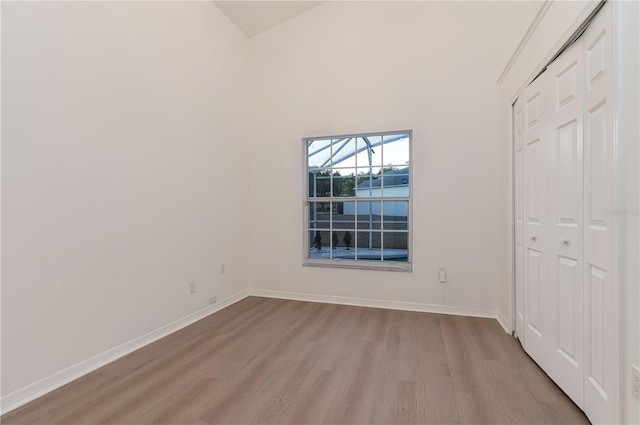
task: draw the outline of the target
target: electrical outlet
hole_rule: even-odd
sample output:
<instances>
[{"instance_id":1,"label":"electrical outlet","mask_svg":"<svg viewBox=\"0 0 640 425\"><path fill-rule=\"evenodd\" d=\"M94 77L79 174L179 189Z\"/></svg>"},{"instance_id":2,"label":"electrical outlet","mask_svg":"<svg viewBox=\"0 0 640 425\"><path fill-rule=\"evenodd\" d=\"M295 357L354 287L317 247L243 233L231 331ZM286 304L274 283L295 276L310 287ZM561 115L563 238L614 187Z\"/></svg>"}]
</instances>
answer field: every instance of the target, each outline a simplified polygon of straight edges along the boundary
<instances>
[{"instance_id":1,"label":"electrical outlet","mask_svg":"<svg viewBox=\"0 0 640 425\"><path fill-rule=\"evenodd\" d=\"M211 296L213 297L209 297L209 305L211 305L217 302L217 296Z\"/></svg>"},{"instance_id":2,"label":"electrical outlet","mask_svg":"<svg viewBox=\"0 0 640 425\"><path fill-rule=\"evenodd\" d=\"M640 400L640 368L637 367L632 365L632 377L631 382L632 394L636 399Z\"/></svg>"},{"instance_id":3,"label":"electrical outlet","mask_svg":"<svg viewBox=\"0 0 640 425\"><path fill-rule=\"evenodd\" d=\"M190 294L194 294L196 291L196 282L194 281L190 281L189 284L189 290Z\"/></svg>"},{"instance_id":4,"label":"electrical outlet","mask_svg":"<svg viewBox=\"0 0 640 425\"><path fill-rule=\"evenodd\" d=\"M447 280L446 275L446 267L442 266L439 266L438 270L439 280L442 283L446 283Z\"/></svg>"},{"instance_id":5,"label":"electrical outlet","mask_svg":"<svg viewBox=\"0 0 640 425\"><path fill-rule=\"evenodd\" d=\"M225 274L225 264L220 264L219 269L220 274L223 275Z\"/></svg>"}]
</instances>

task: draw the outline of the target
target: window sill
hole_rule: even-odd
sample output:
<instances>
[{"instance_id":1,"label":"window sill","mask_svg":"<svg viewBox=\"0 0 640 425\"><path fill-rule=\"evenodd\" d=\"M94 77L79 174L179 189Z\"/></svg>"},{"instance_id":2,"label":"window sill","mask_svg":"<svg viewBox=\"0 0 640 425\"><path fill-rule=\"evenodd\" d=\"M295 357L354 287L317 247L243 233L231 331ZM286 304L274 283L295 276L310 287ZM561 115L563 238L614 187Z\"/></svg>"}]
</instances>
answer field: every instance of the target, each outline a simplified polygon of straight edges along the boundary
<instances>
[{"instance_id":1,"label":"window sill","mask_svg":"<svg viewBox=\"0 0 640 425\"><path fill-rule=\"evenodd\" d=\"M412 272L412 264L407 262L382 262L384 261L377 262L341 260L323 260L305 259L302 265L304 267L340 268L345 269L355 269L366 270L383 271L406 272Z\"/></svg>"}]
</instances>

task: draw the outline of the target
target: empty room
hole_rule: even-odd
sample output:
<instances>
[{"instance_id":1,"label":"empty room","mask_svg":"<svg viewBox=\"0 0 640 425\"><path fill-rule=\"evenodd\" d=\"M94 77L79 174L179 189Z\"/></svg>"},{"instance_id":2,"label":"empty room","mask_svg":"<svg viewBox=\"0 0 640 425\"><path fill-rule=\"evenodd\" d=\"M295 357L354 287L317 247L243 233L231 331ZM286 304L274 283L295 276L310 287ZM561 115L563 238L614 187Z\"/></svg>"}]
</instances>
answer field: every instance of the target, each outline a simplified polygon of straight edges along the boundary
<instances>
[{"instance_id":1,"label":"empty room","mask_svg":"<svg viewBox=\"0 0 640 425\"><path fill-rule=\"evenodd\" d=\"M1 229L1 318L0 419L3 424L117 425L242 424L640 424L640 4L636 1L56 1L4 1L0 1Z\"/></svg>"}]
</instances>

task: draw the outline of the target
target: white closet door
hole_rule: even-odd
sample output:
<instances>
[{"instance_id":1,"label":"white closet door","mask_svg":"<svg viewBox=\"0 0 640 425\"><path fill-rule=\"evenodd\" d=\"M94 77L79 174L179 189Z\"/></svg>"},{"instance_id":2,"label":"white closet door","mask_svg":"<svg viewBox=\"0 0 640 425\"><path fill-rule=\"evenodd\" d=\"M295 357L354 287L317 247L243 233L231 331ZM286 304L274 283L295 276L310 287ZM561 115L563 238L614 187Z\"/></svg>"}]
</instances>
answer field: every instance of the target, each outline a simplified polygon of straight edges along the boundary
<instances>
[{"instance_id":1,"label":"white closet door","mask_svg":"<svg viewBox=\"0 0 640 425\"><path fill-rule=\"evenodd\" d=\"M615 191L616 147L614 135L613 64L612 4L606 4L585 32L583 41L586 76L585 86L584 147L584 182L585 186L584 199L585 250L584 254L585 294L584 304L585 314L585 413L593 423L615 423L619 421L618 302L616 269L615 218L608 214L606 210L615 208Z\"/></svg>"},{"instance_id":2,"label":"white closet door","mask_svg":"<svg viewBox=\"0 0 640 425\"><path fill-rule=\"evenodd\" d=\"M524 314L524 349L574 401L594 424L618 423L620 416L619 371L619 344L616 217L611 212L616 206L616 180L617 156L614 114L613 16L611 3L606 3L579 40L556 59L541 76L525 89L514 109L514 133L516 241L516 329L520 336L518 325L519 312ZM519 239L519 201L522 197L523 236ZM520 104L523 117L522 139L519 141L518 114ZM523 261L519 268L519 243L522 243ZM518 270L524 270L520 282ZM525 301L519 306L520 295ZM520 181L519 167L523 170Z\"/></svg>"},{"instance_id":3,"label":"white closet door","mask_svg":"<svg viewBox=\"0 0 640 425\"><path fill-rule=\"evenodd\" d=\"M515 240L515 280L516 284L515 293L516 298L515 302L516 314L516 335L524 346L525 339L524 306L524 207L523 184L523 125L522 100L520 99L514 104L514 111L513 115L514 119L514 167L515 203L514 207L515 213L515 228L514 232Z\"/></svg>"},{"instance_id":4,"label":"white closet door","mask_svg":"<svg viewBox=\"0 0 640 425\"><path fill-rule=\"evenodd\" d=\"M549 77L548 122L546 126L548 133L549 184L548 191L549 260L548 265L550 291L545 294L544 301L549 305L552 325L548 331L551 361L550 375L578 406L584 407L583 304L584 295L583 262L583 88L583 45L578 41L561 54L548 68Z\"/></svg>"},{"instance_id":5,"label":"white closet door","mask_svg":"<svg viewBox=\"0 0 640 425\"><path fill-rule=\"evenodd\" d=\"M546 120L546 94L543 90L546 80L546 73L542 75L523 91L524 135L523 139L524 181L524 318L525 349L543 369L548 370L548 356L546 328L547 308L543 300L547 291L548 279L545 264L548 253L546 249L546 206L547 202L546 165L546 136L543 125Z\"/></svg>"}]
</instances>

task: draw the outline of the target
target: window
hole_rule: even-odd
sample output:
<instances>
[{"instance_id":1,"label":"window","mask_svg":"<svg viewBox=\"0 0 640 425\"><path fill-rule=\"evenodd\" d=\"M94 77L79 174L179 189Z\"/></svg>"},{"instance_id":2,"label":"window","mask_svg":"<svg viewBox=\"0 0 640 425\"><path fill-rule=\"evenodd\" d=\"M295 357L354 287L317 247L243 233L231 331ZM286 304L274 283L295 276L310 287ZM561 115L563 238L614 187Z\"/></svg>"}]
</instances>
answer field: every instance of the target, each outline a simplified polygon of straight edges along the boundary
<instances>
[{"instance_id":1,"label":"window","mask_svg":"<svg viewBox=\"0 0 640 425\"><path fill-rule=\"evenodd\" d=\"M369 268L397 270L411 270L411 164L410 160L412 131L401 131L329 137L303 138L306 181L306 200L304 210L305 233L304 237L305 255L304 265Z\"/></svg>"}]
</instances>

